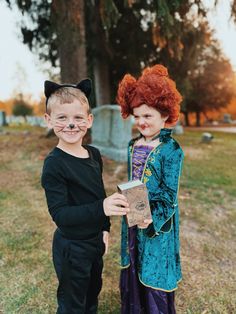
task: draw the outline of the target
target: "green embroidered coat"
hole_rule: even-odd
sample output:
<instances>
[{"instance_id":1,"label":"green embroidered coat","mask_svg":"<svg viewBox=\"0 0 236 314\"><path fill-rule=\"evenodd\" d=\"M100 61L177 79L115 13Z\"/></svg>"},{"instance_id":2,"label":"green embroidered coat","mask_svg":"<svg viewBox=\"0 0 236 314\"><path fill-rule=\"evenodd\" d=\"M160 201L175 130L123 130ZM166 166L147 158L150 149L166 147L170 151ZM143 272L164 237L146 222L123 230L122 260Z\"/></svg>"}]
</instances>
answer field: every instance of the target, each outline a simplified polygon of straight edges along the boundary
<instances>
[{"instance_id":1,"label":"green embroidered coat","mask_svg":"<svg viewBox=\"0 0 236 314\"><path fill-rule=\"evenodd\" d=\"M162 129L160 133L160 140L161 144L150 152L145 165L143 173L142 180L146 185L148 190L153 222L147 229L139 229L137 234L138 256L137 268L140 281L145 285L153 288L165 291L172 291L176 289L179 281L182 279L179 250L179 220L178 195L179 179L181 172L181 168L183 157L183 152L176 140L172 138L170 129ZM124 218L122 221L121 244L121 264L122 268L129 267L128 228ZM135 139L130 141L128 148L128 170L129 180L132 180L132 156Z\"/></svg>"}]
</instances>

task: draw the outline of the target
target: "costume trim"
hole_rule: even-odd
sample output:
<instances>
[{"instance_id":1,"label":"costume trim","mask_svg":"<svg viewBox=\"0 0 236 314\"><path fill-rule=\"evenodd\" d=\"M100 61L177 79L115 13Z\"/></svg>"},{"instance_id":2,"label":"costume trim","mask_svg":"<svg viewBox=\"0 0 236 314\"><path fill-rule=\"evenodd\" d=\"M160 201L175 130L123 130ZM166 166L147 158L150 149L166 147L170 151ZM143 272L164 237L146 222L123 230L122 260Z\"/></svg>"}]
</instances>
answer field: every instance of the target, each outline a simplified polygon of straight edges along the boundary
<instances>
[{"instance_id":1,"label":"costume trim","mask_svg":"<svg viewBox=\"0 0 236 314\"><path fill-rule=\"evenodd\" d=\"M163 233L167 233L171 231L172 227L173 217L176 212L175 210L172 215L162 224L164 225L161 225L160 229L156 232L160 233L161 231ZM166 232L161 230L162 227L166 224L168 220L170 220L171 218L171 226L170 230Z\"/></svg>"},{"instance_id":2,"label":"costume trim","mask_svg":"<svg viewBox=\"0 0 236 314\"><path fill-rule=\"evenodd\" d=\"M168 231L164 231L160 230L159 232L155 232L159 234L160 233L166 233L164 234L171 232L173 225L173 217L175 213L175 211L171 217L170 216L171 222L171 226L169 230Z\"/></svg>"},{"instance_id":3,"label":"costume trim","mask_svg":"<svg viewBox=\"0 0 236 314\"><path fill-rule=\"evenodd\" d=\"M120 266L121 269L126 269L130 267L130 262L128 265L124 266Z\"/></svg>"},{"instance_id":4,"label":"costume trim","mask_svg":"<svg viewBox=\"0 0 236 314\"><path fill-rule=\"evenodd\" d=\"M182 281L182 277L181 279L177 281L177 287L173 288L175 289L168 290L157 287L154 287L146 284L141 280L139 275L138 274L138 278L141 284L142 284L146 287L153 288L151 289L158 290L166 292L172 292L178 289L178 287L179 283ZM125 266L122 266L120 267L122 271L123 270L126 269L130 267L130 264L129 264Z\"/></svg>"},{"instance_id":5,"label":"costume trim","mask_svg":"<svg viewBox=\"0 0 236 314\"><path fill-rule=\"evenodd\" d=\"M169 290L167 290L157 287L159 288L153 287L152 286L145 284L140 278L138 274L139 280L144 286L151 288L155 290L158 290L166 292L172 292L178 289L178 284L182 281L182 277L181 279L177 281L177 287L173 289Z\"/></svg>"}]
</instances>

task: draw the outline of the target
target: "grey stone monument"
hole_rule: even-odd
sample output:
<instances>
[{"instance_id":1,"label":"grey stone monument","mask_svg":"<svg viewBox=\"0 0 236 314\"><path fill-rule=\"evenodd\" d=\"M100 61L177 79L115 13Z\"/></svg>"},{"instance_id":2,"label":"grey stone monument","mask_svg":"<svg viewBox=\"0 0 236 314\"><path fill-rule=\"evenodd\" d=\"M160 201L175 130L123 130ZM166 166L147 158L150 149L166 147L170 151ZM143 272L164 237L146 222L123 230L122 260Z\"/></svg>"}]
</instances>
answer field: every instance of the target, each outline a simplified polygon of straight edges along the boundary
<instances>
[{"instance_id":1,"label":"grey stone monument","mask_svg":"<svg viewBox=\"0 0 236 314\"><path fill-rule=\"evenodd\" d=\"M202 132L202 137L201 141L204 143L208 143L212 142L213 138L214 138L212 134L208 132L204 132L203 134Z\"/></svg>"},{"instance_id":2,"label":"grey stone monument","mask_svg":"<svg viewBox=\"0 0 236 314\"><path fill-rule=\"evenodd\" d=\"M131 138L132 130L132 124L130 119L123 120L121 117L120 108L118 105L104 105L91 110L94 116L94 120L92 128L92 145L96 147L100 150L101 154L107 157L117 161L127 161L127 148L128 142Z\"/></svg>"},{"instance_id":3,"label":"grey stone monument","mask_svg":"<svg viewBox=\"0 0 236 314\"><path fill-rule=\"evenodd\" d=\"M225 113L223 117L223 123L232 123L232 121L231 114Z\"/></svg>"},{"instance_id":4,"label":"grey stone monument","mask_svg":"<svg viewBox=\"0 0 236 314\"><path fill-rule=\"evenodd\" d=\"M181 124L179 120L173 129L173 134L180 135L184 133L184 130L182 125Z\"/></svg>"},{"instance_id":5,"label":"grey stone monument","mask_svg":"<svg viewBox=\"0 0 236 314\"><path fill-rule=\"evenodd\" d=\"M0 126L4 126L7 125L6 119L6 115L4 111L0 111Z\"/></svg>"}]
</instances>

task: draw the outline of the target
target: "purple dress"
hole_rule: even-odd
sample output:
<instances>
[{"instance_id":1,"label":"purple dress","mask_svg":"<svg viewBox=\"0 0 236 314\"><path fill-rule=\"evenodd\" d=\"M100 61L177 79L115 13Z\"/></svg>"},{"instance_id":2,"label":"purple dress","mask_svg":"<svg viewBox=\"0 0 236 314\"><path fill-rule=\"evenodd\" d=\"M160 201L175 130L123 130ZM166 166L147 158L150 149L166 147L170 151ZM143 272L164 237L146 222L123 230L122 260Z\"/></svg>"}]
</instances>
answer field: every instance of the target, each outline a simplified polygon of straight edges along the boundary
<instances>
[{"instance_id":1,"label":"purple dress","mask_svg":"<svg viewBox=\"0 0 236 314\"><path fill-rule=\"evenodd\" d=\"M130 266L121 271L120 285L121 295L121 314L175 314L174 297L174 292L167 292L144 286L139 280L136 269L137 249L136 242L137 226L129 228L128 232L129 242L130 262ZM153 147L141 145L134 147L132 162L132 166L133 180L137 179L141 180L146 160Z\"/></svg>"}]
</instances>

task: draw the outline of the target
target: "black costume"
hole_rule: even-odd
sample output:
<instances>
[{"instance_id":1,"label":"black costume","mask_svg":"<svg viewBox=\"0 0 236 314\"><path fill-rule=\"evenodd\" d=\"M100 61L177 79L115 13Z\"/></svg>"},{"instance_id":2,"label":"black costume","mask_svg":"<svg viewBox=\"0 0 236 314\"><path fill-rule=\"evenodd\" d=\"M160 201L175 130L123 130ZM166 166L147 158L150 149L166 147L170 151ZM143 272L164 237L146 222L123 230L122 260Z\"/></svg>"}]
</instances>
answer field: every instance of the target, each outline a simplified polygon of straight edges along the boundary
<instances>
[{"instance_id":1,"label":"black costume","mask_svg":"<svg viewBox=\"0 0 236 314\"><path fill-rule=\"evenodd\" d=\"M45 191L49 211L54 221L58 227L55 232L53 242L53 260L59 283L57 295L58 301L58 314L68 314L97 313L97 298L102 286L102 279L101 277L103 265L102 256L104 253L105 248L102 231L109 231L110 227L110 222L108 217L104 215L103 204L104 197L106 197L102 178L102 161L99 151L95 148L86 144L84 147L89 153L89 158L81 158L73 156L56 147L45 159L42 176L42 185Z\"/></svg>"}]
</instances>

